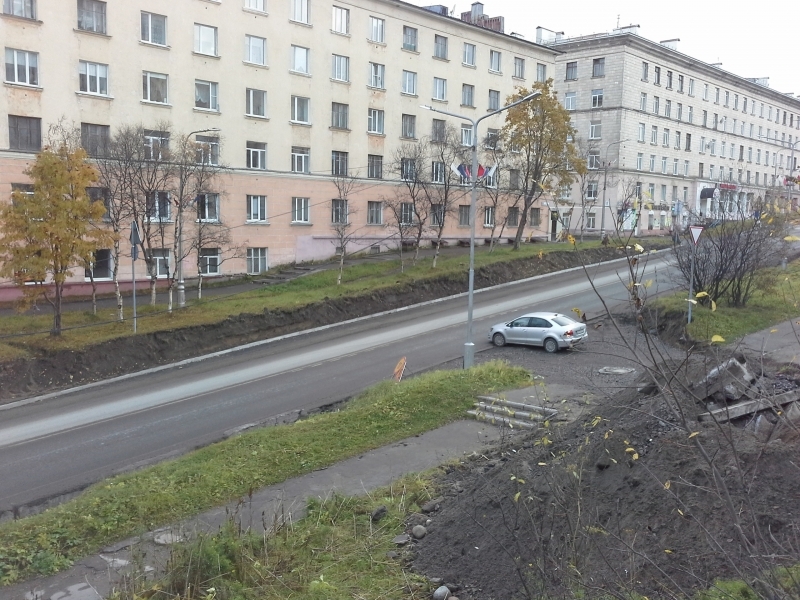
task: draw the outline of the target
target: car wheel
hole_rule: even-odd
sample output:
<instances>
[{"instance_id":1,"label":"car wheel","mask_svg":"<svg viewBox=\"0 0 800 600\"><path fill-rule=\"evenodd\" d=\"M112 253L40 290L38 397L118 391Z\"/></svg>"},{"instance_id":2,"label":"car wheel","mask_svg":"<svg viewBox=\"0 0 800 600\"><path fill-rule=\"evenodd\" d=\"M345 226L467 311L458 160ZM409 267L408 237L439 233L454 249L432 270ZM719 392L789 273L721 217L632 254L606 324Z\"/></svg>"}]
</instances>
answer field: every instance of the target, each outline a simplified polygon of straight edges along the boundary
<instances>
[{"instance_id":1,"label":"car wheel","mask_svg":"<svg viewBox=\"0 0 800 600\"><path fill-rule=\"evenodd\" d=\"M495 346L500 347L504 346L506 344L506 340L503 334L499 333L495 333L492 339L492 340Z\"/></svg>"},{"instance_id":2,"label":"car wheel","mask_svg":"<svg viewBox=\"0 0 800 600\"><path fill-rule=\"evenodd\" d=\"M546 352L551 353L555 353L559 351L559 346L556 340L552 338L546 338L543 345Z\"/></svg>"}]
</instances>

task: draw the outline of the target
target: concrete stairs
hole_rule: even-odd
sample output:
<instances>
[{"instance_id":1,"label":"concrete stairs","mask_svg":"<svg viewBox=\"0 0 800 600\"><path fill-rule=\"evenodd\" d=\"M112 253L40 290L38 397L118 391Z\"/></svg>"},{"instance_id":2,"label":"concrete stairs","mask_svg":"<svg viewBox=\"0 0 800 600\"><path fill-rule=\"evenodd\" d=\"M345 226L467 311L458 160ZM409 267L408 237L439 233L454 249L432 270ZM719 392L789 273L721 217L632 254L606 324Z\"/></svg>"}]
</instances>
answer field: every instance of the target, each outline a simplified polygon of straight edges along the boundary
<instances>
[{"instance_id":1,"label":"concrete stairs","mask_svg":"<svg viewBox=\"0 0 800 600\"><path fill-rule=\"evenodd\" d=\"M522 402L517 402L501 398L486 396L479 396L474 409L467 411L471 416L480 421L484 421L502 427L525 429L536 429L545 421L555 418L559 414L557 410L534 405Z\"/></svg>"}]
</instances>

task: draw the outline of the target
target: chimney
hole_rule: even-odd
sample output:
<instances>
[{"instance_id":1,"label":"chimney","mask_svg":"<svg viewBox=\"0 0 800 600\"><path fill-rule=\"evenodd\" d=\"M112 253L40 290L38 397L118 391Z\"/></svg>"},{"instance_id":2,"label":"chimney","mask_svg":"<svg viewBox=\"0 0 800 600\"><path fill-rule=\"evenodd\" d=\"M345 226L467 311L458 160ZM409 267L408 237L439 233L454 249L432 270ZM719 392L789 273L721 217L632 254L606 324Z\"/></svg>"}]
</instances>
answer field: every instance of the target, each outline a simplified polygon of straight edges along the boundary
<instances>
[{"instance_id":1,"label":"chimney","mask_svg":"<svg viewBox=\"0 0 800 600\"><path fill-rule=\"evenodd\" d=\"M613 30L614 33L623 34L629 34L638 35L640 26L632 24L627 26L619 27Z\"/></svg>"},{"instance_id":2,"label":"chimney","mask_svg":"<svg viewBox=\"0 0 800 600\"><path fill-rule=\"evenodd\" d=\"M473 2L471 6L471 16L473 23L477 22L479 18L483 16L483 3L479 2Z\"/></svg>"},{"instance_id":3,"label":"chimney","mask_svg":"<svg viewBox=\"0 0 800 600\"><path fill-rule=\"evenodd\" d=\"M658 42L662 45L672 50L678 51L678 42L680 42L680 38L673 38L675 39L662 40L664 41Z\"/></svg>"}]
</instances>

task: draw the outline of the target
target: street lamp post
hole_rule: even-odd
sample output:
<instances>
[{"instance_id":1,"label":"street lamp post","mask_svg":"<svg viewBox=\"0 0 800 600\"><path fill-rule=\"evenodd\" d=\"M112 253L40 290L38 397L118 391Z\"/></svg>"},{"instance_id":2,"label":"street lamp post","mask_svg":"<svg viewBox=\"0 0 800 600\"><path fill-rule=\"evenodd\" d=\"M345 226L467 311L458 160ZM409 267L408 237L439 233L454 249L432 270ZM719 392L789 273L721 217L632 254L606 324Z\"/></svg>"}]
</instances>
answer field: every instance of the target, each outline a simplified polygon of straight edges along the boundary
<instances>
[{"instance_id":1,"label":"street lamp post","mask_svg":"<svg viewBox=\"0 0 800 600\"><path fill-rule=\"evenodd\" d=\"M608 144L605 152L604 167L604 179L602 203L601 220L601 240L605 239L605 227L606 205L607 174L609 165L608 158L608 153L611 146L623 143L629 141L629 138L624 140L621 140Z\"/></svg>"},{"instance_id":2,"label":"street lamp post","mask_svg":"<svg viewBox=\"0 0 800 600\"><path fill-rule=\"evenodd\" d=\"M466 339L464 346L464 353L463 366L466 369L474 365L474 347L472 331L474 286L475 223L476 217L478 166L478 156L477 152L478 142L478 124L483 120L513 107L529 101L542 94L537 91L509 104L476 119L442 110L428 105L421 105L421 108L470 122L472 126L472 167L471 171L470 234L470 247L468 297L468 305Z\"/></svg>"},{"instance_id":3,"label":"street lamp post","mask_svg":"<svg viewBox=\"0 0 800 600\"><path fill-rule=\"evenodd\" d=\"M179 180L179 201L181 205L179 222L177 223L178 231L177 256L176 258L178 262L177 267L178 282L177 285L177 303L179 308L183 308L186 304L185 293L185 285L183 267L183 196L185 192L184 185L184 162L185 157L181 157ZM219 132L220 128L208 128L190 132L186 137L187 142L193 135L201 133L212 132Z\"/></svg>"}]
</instances>

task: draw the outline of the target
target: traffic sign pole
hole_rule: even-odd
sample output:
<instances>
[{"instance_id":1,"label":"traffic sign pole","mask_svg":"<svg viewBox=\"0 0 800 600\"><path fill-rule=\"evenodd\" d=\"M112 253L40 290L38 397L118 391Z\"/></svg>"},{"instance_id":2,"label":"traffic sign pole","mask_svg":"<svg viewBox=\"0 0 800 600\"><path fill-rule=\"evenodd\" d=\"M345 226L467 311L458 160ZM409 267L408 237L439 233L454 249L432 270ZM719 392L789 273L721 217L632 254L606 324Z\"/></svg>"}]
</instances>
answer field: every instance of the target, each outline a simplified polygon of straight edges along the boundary
<instances>
[{"instance_id":1,"label":"traffic sign pole","mask_svg":"<svg viewBox=\"0 0 800 600\"><path fill-rule=\"evenodd\" d=\"M692 320L692 312L694 301L694 295L693 290L695 263L697 247L700 236L702 233L704 228L701 226L690 226L690 231L693 242L693 246L691 258L689 289L688 324L691 324Z\"/></svg>"}]
</instances>

